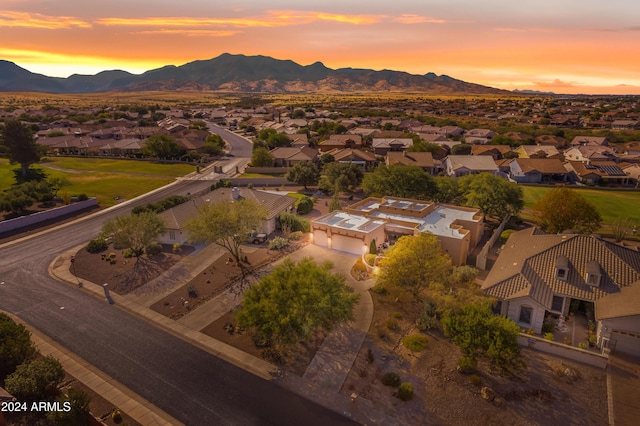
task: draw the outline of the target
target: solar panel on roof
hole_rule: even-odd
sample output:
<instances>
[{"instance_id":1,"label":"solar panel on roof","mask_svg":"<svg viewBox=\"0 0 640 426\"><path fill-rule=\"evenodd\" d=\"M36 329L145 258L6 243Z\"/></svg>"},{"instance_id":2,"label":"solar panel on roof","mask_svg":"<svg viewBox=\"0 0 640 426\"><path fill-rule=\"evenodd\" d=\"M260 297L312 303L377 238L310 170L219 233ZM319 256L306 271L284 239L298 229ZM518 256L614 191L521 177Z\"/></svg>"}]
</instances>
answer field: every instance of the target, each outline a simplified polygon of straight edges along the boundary
<instances>
[{"instance_id":1,"label":"solar panel on roof","mask_svg":"<svg viewBox=\"0 0 640 426\"><path fill-rule=\"evenodd\" d=\"M607 174L608 175L612 176L621 175L625 175L625 174L618 166L608 165L606 166L600 166L600 170Z\"/></svg>"}]
</instances>

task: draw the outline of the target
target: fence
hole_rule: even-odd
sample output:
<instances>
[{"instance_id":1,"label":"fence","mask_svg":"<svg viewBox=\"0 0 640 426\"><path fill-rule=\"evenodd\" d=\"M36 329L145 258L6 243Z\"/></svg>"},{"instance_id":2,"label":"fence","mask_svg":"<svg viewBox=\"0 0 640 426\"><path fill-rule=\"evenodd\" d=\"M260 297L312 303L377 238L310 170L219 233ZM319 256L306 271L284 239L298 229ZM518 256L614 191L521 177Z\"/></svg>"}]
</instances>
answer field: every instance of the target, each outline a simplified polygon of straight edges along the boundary
<instances>
[{"instance_id":1,"label":"fence","mask_svg":"<svg viewBox=\"0 0 640 426\"><path fill-rule=\"evenodd\" d=\"M530 335L522 334L518 338L518 343L522 346L531 348L538 351L548 353L601 368L605 368L608 363L608 358L600 353L595 353L591 351L582 349Z\"/></svg>"},{"instance_id":2,"label":"fence","mask_svg":"<svg viewBox=\"0 0 640 426\"><path fill-rule=\"evenodd\" d=\"M485 244L480 252L477 256L476 261L476 268L483 270L487 270L487 260L489 251L498 239L503 231L506 224L510 218L510 216L507 216L496 229L491 237Z\"/></svg>"},{"instance_id":3,"label":"fence","mask_svg":"<svg viewBox=\"0 0 640 426\"><path fill-rule=\"evenodd\" d=\"M24 227L32 225L63 216L72 213L92 207L97 206L96 198L89 198L89 199L72 203L67 205L21 217L0 222L0 233L11 231Z\"/></svg>"}]
</instances>

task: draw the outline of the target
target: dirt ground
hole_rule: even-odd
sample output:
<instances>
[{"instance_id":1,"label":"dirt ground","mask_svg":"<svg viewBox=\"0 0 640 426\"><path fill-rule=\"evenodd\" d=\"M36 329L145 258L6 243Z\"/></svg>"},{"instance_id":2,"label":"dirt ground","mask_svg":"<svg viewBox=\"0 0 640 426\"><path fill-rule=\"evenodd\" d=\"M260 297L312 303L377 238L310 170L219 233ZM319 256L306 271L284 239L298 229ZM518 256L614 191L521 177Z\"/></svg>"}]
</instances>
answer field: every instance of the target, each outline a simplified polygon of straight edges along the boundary
<instances>
[{"instance_id":1,"label":"dirt ground","mask_svg":"<svg viewBox=\"0 0 640 426\"><path fill-rule=\"evenodd\" d=\"M458 373L457 362L461 355L460 350L438 331L426 333L429 342L426 349L418 353L412 353L402 346L401 341L403 336L419 333L410 320L419 308L396 294L382 296L372 293L375 306L373 323L342 390L342 394L348 396L355 392L361 397L372 401L377 408L398 419L399 424L423 424L428 423L454 425L487 424L494 425L608 425L606 375L604 370L523 348L522 355L528 367L516 377L501 376L490 371L487 365L480 363L474 375ZM403 380L413 384L415 392L413 401L403 402L393 396L394 388L385 386L381 382L382 374L395 371ZM491 403L481 397L481 389L486 385L495 391L496 399ZM374 362L367 361L369 348L373 351ZM576 375L572 379L564 374L567 369Z\"/></svg>"},{"instance_id":2,"label":"dirt ground","mask_svg":"<svg viewBox=\"0 0 640 426\"><path fill-rule=\"evenodd\" d=\"M99 253L89 253L83 247L75 255L75 261L71 268L71 272L80 278L100 285L108 282L110 290L122 295L127 294L152 280L167 270L193 251L192 247L184 246L181 252L173 254L171 246L163 246L163 252L154 256L143 255L137 260L133 258L124 258L122 250L113 249L111 244L107 249ZM112 261L102 259L103 254L108 255L115 252L115 256Z\"/></svg>"}]
</instances>

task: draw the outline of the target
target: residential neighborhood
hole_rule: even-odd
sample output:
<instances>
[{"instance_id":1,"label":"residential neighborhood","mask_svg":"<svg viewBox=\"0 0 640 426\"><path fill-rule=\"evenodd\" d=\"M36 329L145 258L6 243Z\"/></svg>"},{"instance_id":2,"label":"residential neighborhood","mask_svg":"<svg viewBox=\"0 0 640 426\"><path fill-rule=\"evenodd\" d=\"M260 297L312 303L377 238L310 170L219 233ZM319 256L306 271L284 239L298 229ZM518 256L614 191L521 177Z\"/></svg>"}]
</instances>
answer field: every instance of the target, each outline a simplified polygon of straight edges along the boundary
<instances>
[{"instance_id":1,"label":"residential neighborhood","mask_svg":"<svg viewBox=\"0 0 640 426\"><path fill-rule=\"evenodd\" d=\"M565 403L573 410L590 411L586 424L623 423L640 409L627 389L640 385L635 374L623 375L619 371L637 371L640 360L640 243L637 236L640 157L640 106L636 98L599 97L427 98L370 101L366 105L315 101L266 102L257 95L253 107L234 102L186 107L146 104L89 107L1 105L4 181L1 195L0 248L8 260L0 286L0 310L9 312L35 294L21 292L14 266L31 267L20 254L31 241L40 247L39 261L47 264L34 280L65 295L54 313L99 311L124 330L132 315L148 327L169 332L161 347L189 346L233 366L268 387L274 407L284 401L279 392L290 392L343 420L363 424L471 424L478 413L501 424L542 424ZM163 424L178 424L179 410L158 409L141 398L129 409L109 399L116 391L106 380L102 393L84 384L91 397L108 405L103 421L124 415L134 424L146 424L130 415L140 409ZM67 334L63 341L139 393L147 390L109 367L111 352L87 353ZM16 377L23 372L18 363L9 371L0 370L0 397L7 401L22 399ZM25 136L34 159L16 157L10 139ZM204 386L206 375L167 368ZM76 372L76 361L64 359L64 370ZM87 298L87 308L75 308L76 297ZM156 352L160 343L137 336ZM574 391L577 386L595 389L594 393ZM563 413L562 421L581 423ZM60 388L59 397L69 397L69 390ZM25 366L36 361L25 355ZM76 373L90 383L88 373Z\"/></svg>"}]
</instances>

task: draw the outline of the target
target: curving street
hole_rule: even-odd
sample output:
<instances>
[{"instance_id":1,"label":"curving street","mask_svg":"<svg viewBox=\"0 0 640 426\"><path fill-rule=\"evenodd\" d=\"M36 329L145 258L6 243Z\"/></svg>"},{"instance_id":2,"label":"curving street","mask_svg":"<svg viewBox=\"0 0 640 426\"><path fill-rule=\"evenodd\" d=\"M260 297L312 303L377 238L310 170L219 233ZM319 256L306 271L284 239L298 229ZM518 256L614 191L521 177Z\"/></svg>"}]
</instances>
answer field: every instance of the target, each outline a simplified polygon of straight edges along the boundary
<instances>
[{"instance_id":1,"label":"curving street","mask_svg":"<svg viewBox=\"0 0 640 426\"><path fill-rule=\"evenodd\" d=\"M132 201L25 239L0 245L0 309L12 313L180 421L188 425L315 425L355 424L351 420L221 360L146 322L75 287L59 283L49 276L48 267L58 254L94 237L105 219L124 213L137 205L159 200L173 194L194 193L210 185L210 181L183 180ZM238 136L243 142L229 140L235 153L236 145L251 144Z\"/></svg>"}]
</instances>

